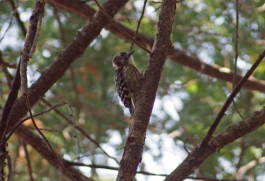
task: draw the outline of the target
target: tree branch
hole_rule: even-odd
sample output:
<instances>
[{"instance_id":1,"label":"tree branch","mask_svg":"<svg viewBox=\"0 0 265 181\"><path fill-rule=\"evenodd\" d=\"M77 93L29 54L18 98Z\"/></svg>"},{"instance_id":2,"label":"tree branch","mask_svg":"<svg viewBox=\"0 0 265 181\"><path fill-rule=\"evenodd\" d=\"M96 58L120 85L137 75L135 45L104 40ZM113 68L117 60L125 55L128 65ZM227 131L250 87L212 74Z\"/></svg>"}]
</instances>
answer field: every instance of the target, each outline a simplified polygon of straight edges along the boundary
<instances>
[{"instance_id":1,"label":"tree branch","mask_svg":"<svg viewBox=\"0 0 265 181\"><path fill-rule=\"evenodd\" d=\"M120 169L117 167L107 166L103 165L87 164L82 163L78 162L67 162L70 164L74 166L81 166L99 169L104 169L117 171ZM219 179L204 177L187 177L187 178L195 180L212 181L247 181L245 180L228 179ZM150 176L154 176L165 177L169 175L160 173L155 173L144 171L137 171L137 174L140 174Z\"/></svg>"},{"instance_id":2,"label":"tree branch","mask_svg":"<svg viewBox=\"0 0 265 181\"><path fill-rule=\"evenodd\" d=\"M143 84L139 97L137 99L135 112L133 116L132 126L131 126L128 137L126 142L122 159L120 163L120 169L118 174L117 181L133 181L138 165L141 161L141 160L146 133L147 128L152 110L161 74L162 70L166 57L166 52L170 49L171 45L170 37L172 29L173 18L175 13L176 4L176 0L164 0L162 4L160 16L159 17L157 34L152 51L149 64L145 73Z\"/></svg>"},{"instance_id":3,"label":"tree branch","mask_svg":"<svg viewBox=\"0 0 265 181\"><path fill-rule=\"evenodd\" d=\"M96 15L91 21L91 22L79 31L76 36L72 43L63 51L56 61L49 66L42 74L40 78L29 88L28 92L30 104L32 106L41 98L48 89L50 89L53 84L62 77L65 72L76 59L82 55L86 48L99 34L102 29L109 21L109 20L100 10ZM20 118L24 116L28 109L25 107L26 99L22 97L17 99L11 111L8 119L10 120L10 125L13 126ZM104 6L105 11L110 15L108 16L113 16L128 0L109 0Z\"/></svg>"},{"instance_id":4,"label":"tree branch","mask_svg":"<svg viewBox=\"0 0 265 181\"><path fill-rule=\"evenodd\" d=\"M227 129L216 136L212 137L208 144L203 147L197 147L171 174L167 177L165 181L181 181L186 178L197 168L211 155L222 148L226 145L231 143L237 139L255 130L261 126L265 123L265 109L260 110L262 111L256 112L251 116L245 120L241 121L240 122L229 127Z\"/></svg>"},{"instance_id":5,"label":"tree branch","mask_svg":"<svg viewBox=\"0 0 265 181\"><path fill-rule=\"evenodd\" d=\"M55 107L54 111L61 117L65 120L71 125L81 134L91 142L105 154L106 156L114 161L119 165L119 161L114 157L107 153L107 151L105 151L97 141L88 134L87 133L78 123L73 121L67 116L57 109ZM51 108L52 107L53 107L47 100L43 99L42 98L42 102Z\"/></svg>"},{"instance_id":6,"label":"tree branch","mask_svg":"<svg viewBox=\"0 0 265 181\"><path fill-rule=\"evenodd\" d=\"M26 36L27 31L25 26L21 19L20 20L20 16L17 10L14 0L10 0L7 2L9 2L13 12L14 17L15 17L18 24L23 35L24 36Z\"/></svg>"},{"instance_id":7,"label":"tree branch","mask_svg":"<svg viewBox=\"0 0 265 181\"><path fill-rule=\"evenodd\" d=\"M265 49L259 56L255 62L245 75L235 86L233 90L229 96L221 109L218 113L208 132L206 136L203 140L201 146L202 146L208 143L217 127L225 113L228 108L233 101L236 96L239 92L244 84L255 70L259 65L262 61L265 56Z\"/></svg>"},{"instance_id":8,"label":"tree branch","mask_svg":"<svg viewBox=\"0 0 265 181\"><path fill-rule=\"evenodd\" d=\"M220 67L216 65L211 65L204 62L196 57L189 56L186 52L172 47L168 53L168 57L174 62L188 67L198 72L209 76L215 78L232 83L233 83L234 79L239 81L242 77L241 75L237 75L233 79L234 75L228 68ZM105 27L107 29L121 38L131 42L132 41L140 47L149 52L151 48L154 41L153 39L144 35L140 33L137 34L136 38L133 38L135 33L134 31L117 22L114 21ZM45 0L49 3L59 8L65 9L78 15L84 18L89 20L94 16L95 10L89 6L83 3L77 1L71 0ZM244 86L246 88L262 92L265 92L265 81L257 79L253 77L250 77Z\"/></svg>"},{"instance_id":9,"label":"tree branch","mask_svg":"<svg viewBox=\"0 0 265 181\"><path fill-rule=\"evenodd\" d=\"M24 150L25 156L25 157L27 164L29 176L30 179L28 180L33 181L34 181L33 175L31 162L27 147L27 145L23 140L22 145Z\"/></svg>"},{"instance_id":10,"label":"tree branch","mask_svg":"<svg viewBox=\"0 0 265 181\"><path fill-rule=\"evenodd\" d=\"M88 25L87 25L78 32L75 39L73 41L62 53L54 63L50 65L45 72L43 72L41 76L31 87L28 91L28 98L31 106L33 106L55 82L63 76L64 72L68 69L72 62L82 55L86 48L99 34L102 29L109 21L109 17L106 17L106 12L111 17L115 15L117 12L128 0L110 0L104 4L104 13L100 10L94 17ZM5 117L6 121L0 121L3 122L9 122L8 126L8 131L27 113L26 100L25 96L22 96L14 102L11 111L7 111L7 113ZM53 161L49 160L51 164L52 162L59 169L64 173L65 170L64 165L57 160L57 164ZM28 139L26 131L24 134L21 128L18 132L20 136L25 138L24 142ZM77 176L71 174L66 175L72 180L81 180L75 177ZM46 159L49 159L51 157L57 158L55 154L50 154L50 157L47 156ZM38 146L37 144L34 148L40 152L41 151ZM2 153L5 154L5 149ZM81 179L86 180L88 179Z\"/></svg>"},{"instance_id":11,"label":"tree branch","mask_svg":"<svg viewBox=\"0 0 265 181\"><path fill-rule=\"evenodd\" d=\"M244 177L244 176L247 172L248 171L259 164L261 164L265 162L265 158L264 156L259 158L258 158L255 160L253 160L251 161L239 168L237 175L236 173L236 178L239 179L245 178Z\"/></svg>"},{"instance_id":12,"label":"tree branch","mask_svg":"<svg viewBox=\"0 0 265 181\"><path fill-rule=\"evenodd\" d=\"M22 125L16 132L16 133L19 137L23 139L23 141L30 145L44 158L53 166L59 170L72 181L93 181L93 179L89 178L88 178L83 175L76 169L72 167L63 159L53 153L47 146L46 142L40 137L35 134L28 128Z\"/></svg>"}]
</instances>

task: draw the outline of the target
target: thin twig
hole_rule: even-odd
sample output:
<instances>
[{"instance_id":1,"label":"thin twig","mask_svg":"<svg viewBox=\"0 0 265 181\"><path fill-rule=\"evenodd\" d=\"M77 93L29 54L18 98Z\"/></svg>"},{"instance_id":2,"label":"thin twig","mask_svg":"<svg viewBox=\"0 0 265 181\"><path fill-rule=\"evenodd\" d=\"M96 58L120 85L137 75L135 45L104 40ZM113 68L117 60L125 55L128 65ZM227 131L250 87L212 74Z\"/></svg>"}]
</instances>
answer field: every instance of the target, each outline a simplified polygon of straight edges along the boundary
<instances>
[{"instance_id":1,"label":"thin twig","mask_svg":"<svg viewBox=\"0 0 265 181\"><path fill-rule=\"evenodd\" d=\"M237 69L237 64L239 52L239 0L234 0L237 2L235 3L236 9L236 20L235 35L235 54L234 69L234 74L233 89L236 84L237 80L236 81Z\"/></svg>"},{"instance_id":2,"label":"thin twig","mask_svg":"<svg viewBox=\"0 0 265 181\"><path fill-rule=\"evenodd\" d=\"M71 44L63 51L56 61L54 61L34 84L29 90L30 101L31 105L37 102L44 94L65 72L71 63L73 63L76 59L82 55L89 44L98 36L100 32L109 22L107 18L99 11L88 25L84 26L77 34L75 38ZM42 152L43 147L47 146L43 140L39 138L41 145L35 142L35 148L48 160L68 177L72 180L93 180L80 174L76 169L67 167L66 169L57 159L63 160L58 156L53 154L49 149L46 149L46 152ZM22 97L13 105L12 110L8 119L12 121L12 125L20 119L23 115L27 113L25 98ZM113 16L126 4L127 0L108 0L104 5L105 10L112 16ZM30 138L26 138L28 132L24 131L22 126L22 128L18 130L17 134L24 138L26 142ZM34 143L30 142L33 146ZM50 153L46 156L47 152Z\"/></svg>"},{"instance_id":3,"label":"thin twig","mask_svg":"<svg viewBox=\"0 0 265 181\"><path fill-rule=\"evenodd\" d=\"M13 177L13 171L12 162L11 158L9 154L7 154L7 158L8 172L7 181L12 181Z\"/></svg>"},{"instance_id":4,"label":"thin twig","mask_svg":"<svg viewBox=\"0 0 265 181\"><path fill-rule=\"evenodd\" d=\"M31 109L31 105L29 99L27 83L27 63L32 55L36 47L38 35L40 30L41 24L41 20L44 13L44 9L45 3L43 0L38 0L36 3L35 8L30 18L30 22L29 29L27 33L23 51L22 52L20 60L21 66L20 66L21 86L21 93L24 97L25 95L26 106L28 110L30 117L35 128L39 134L44 140L48 146L51 151L56 155L57 155L55 151L53 149L51 145L46 137L41 131L38 127L36 123L33 115Z\"/></svg>"},{"instance_id":5,"label":"thin twig","mask_svg":"<svg viewBox=\"0 0 265 181\"><path fill-rule=\"evenodd\" d=\"M240 144L240 153L238 157L238 161L235 168L236 168L236 172L235 174L236 176L238 172L240 167L241 167L242 163L243 163L243 159L248 147L247 145L246 147L245 140L246 139L242 138Z\"/></svg>"},{"instance_id":6,"label":"thin twig","mask_svg":"<svg viewBox=\"0 0 265 181\"><path fill-rule=\"evenodd\" d=\"M26 93L27 98L26 96L26 106L27 106L29 110L28 109L30 116L31 120L33 124L33 125L42 138L43 138L51 151L55 154L57 153L53 150L53 149L51 145L46 137L41 131L38 127L32 113L31 108L30 110L31 105L30 105L28 96Z\"/></svg>"},{"instance_id":7,"label":"thin twig","mask_svg":"<svg viewBox=\"0 0 265 181\"><path fill-rule=\"evenodd\" d=\"M237 64L239 53L239 3L238 1L240 0L234 0L237 2L235 3L236 9L236 25L235 30L236 28L235 35L235 57L234 66L233 83L233 89L235 88L237 81ZM234 99L233 100L233 105L236 112L237 112L241 119L245 118L244 117L239 110Z\"/></svg>"},{"instance_id":8,"label":"thin twig","mask_svg":"<svg viewBox=\"0 0 265 181\"><path fill-rule=\"evenodd\" d=\"M22 144L24 150L25 156L27 162L27 166L29 175L30 181L34 181L32 169L31 162L28 151L26 143L23 141Z\"/></svg>"},{"instance_id":9,"label":"thin twig","mask_svg":"<svg viewBox=\"0 0 265 181\"><path fill-rule=\"evenodd\" d=\"M3 65L1 66L0 66L2 70L5 75L8 87L11 89L12 87L12 83L13 77L9 72L7 68L8 66L9 68L13 68L13 67L14 66L15 69L16 67L16 65L11 65L12 64L7 63L3 58L2 52L0 50L0 65ZM12 67L10 67L11 66L12 66Z\"/></svg>"},{"instance_id":10,"label":"thin twig","mask_svg":"<svg viewBox=\"0 0 265 181\"><path fill-rule=\"evenodd\" d=\"M224 115L226 111L232 102L234 98L238 93L241 89L244 84L252 74L258 66L262 61L265 56L265 49L259 56L255 62L249 70L245 75L237 84L229 96L221 109L218 114L216 118L210 128L200 147L202 147L206 144L208 143L217 127Z\"/></svg>"},{"instance_id":11,"label":"thin twig","mask_svg":"<svg viewBox=\"0 0 265 181\"><path fill-rule=\"evenodd\" d=\"M5 37L5 36L11 27L11 26L13 22L13 17L10 17L9 23L5 31L2 36L1 38L0 36L0 43Z\"/></svg>"},{"instance_id":12,"label":"thin twig","mask_svg":"<svg viewBox=\"0 0 265 181\"><path fill-rule=\"evenodd\" d=\"M0 66L11 68L16 68L16 65L15 64L11 64L4 61L3 56L1 50L0 52Z\"/></svg>"},{"instance_id":13,"label":"thin twig","mask_svg":"<svg viewBox=\"0 0 265 181\"><path fill-rule=\"evenodd\" d=\"M104 165L90 164L86 164L79 162L73 162L67 161L68 164L75 166L87 167L99 169L104 169L117 171L120 169L117 167L108 166ZM219 179L204 177L197 177L189 176L188 179L198 180L211 181L246 181L244 180L227 179ZM137 171L137 174L140 174L150 176L154 176L167 177L168 175L169 174L155 173L154 173L146 171Z\"/></svg>"},{"instance_id":14,"label":"thin twig","mask_svg":"<svg viewBox=\"0 0 265 181\"><path fill-rule=\"evenodd\" d=\"M27 117L20 121L12 128L11 128L9 133L6 138L6 141L10 138L20 125L24 123L26 120L31 119L30 115L29 117ZM62 106L66 104L67 103L59 103L61 104L57 104L53 106L46 110L39 113L34 114L33 117L36 117L42 115L55 109L60 106Z\"/></svg>"},{"instance_id":15,"label":"thin twig","mask_svg":"<svg viewBox=\"0 0 265 181\"><path fill-rule=\"evenodd\" d=\"M63 24L59 15L58 9L55 7L54 6L53 11L54 15L56 20L57 20L59 32L60 34L60 38L63 46L66 46L66 40L67 40L65 35L65 31L63 25Z\"/></svg>"},{"instance_id":16,"label":"thin twig","mask_svg":"<svg viewBox=\"0 0 265 181\"><path fill-rule=\"evenodd\" d=\"M57 108L67 104L68 103L64 102L62 103L56 104L51 107L48 109L41 112L37 113L33 115L34 118L42 115L55 109L57 109ZM29 115L28 117L24 118L21 122L23 122L31 118Z\"/></svg>"},{"instance_id":17,"label":"thin twig","mask_svg":"<svg viewBox=\"0 0 265 181\"><path fill-rule=\"evenodd\" d=\"M75 113L77 121L79 119L80 109L80 97L77 88L77 83L75 79L75 73L73 65L71 65L69 70L70 74L70 78L75 97L74 102L76 114ZM61 42L63 46L66 46L66 39L65 30L63 26L63 24L59 15L58 9L55 6L54 8L54 14L57 21L60 35ZM74 136L77 147L77 154L79 154L81 149L80 144L80 135L79 136L75 129L75 136Z\"/></svg>"},{"instance_id":18,"label":"thin twig","mask_svg":"<svg viewBox=\"0 0 265 181\"><path fill-rule=\"evenodd\" d=\"M201 73L212 78L216 78L216 79L231 83L233 82L233 73L229 69L215 65L211 65L203 62L202 60L197 57L191 56L185 51L176 48L172 48L172 49L167 55L170 60L185 67L187 67L193 70ZM129 41L134 41L140 48L144 47L143 50L149 50L146 52L150 53L151 48L154 41L155 40L141 33L139 33L137 37L137 41L132 39L134 31L116 21L105 27L106 29L124 40ZM81 4L74 0L47 0L48 3L59 8L78 15L82 18L87 20L91 20L96 11L91 7L85 4ZM252 77L244 84L245 89L253 90L261 92L265 92L265 81ZM237 75L238 79L239 79L243 76Z\"/></svg>"},{"instance_id":19,"label":"thin twig","mask_svg":"<svg viewBox=\"0 0 265 181\"><path fill-rule=\"evenodd\" d=\"M13 0L9 0L9 2L11 6L12 10L18 24L23 35L24 36L26 36L27 31L25 26L21 19L20 18L20 17L15 4Z\"/></svg>"},{"instance_id":20,"label":"thin twig","mask_svg":"<svg viewBox=\"0 0 265 181\"><path fill-rule=\"evenodd\" d=\"M62 113L62 112L55 108L54 111L60 116L64 119L76 129L84 136L94 144L109 158L113 160L119 165L119 161L114 157L108 154L100 145L96 140L86 133L86 131L78 125L78 123L73 121L68 117ZM43 99L41 99L43 103L45 103L47 106L52 107L52 106L47 100Z\"/></svg>"},{"instance_id":21,"label":"thin twig","mask_svg":"<svg viewBox=\"0 0 265 181\"><path fill-rule=\"evenodd\" d=\"M67 163L73 166L89 167L92 168L103 169L114 170L118 171L119 169L119 167L115 167L103 165L90 164L86 164L79 162L74 162L68 161ZM145 171L137 171L138 174L140 174L154 176L160 176L165 177L168 175L166 174L161 174L153 173Z\"/></svg>"},{"instance_id":22,"label":"thin twig","mask_svg":"<svg viewBox=\"0 0 265 181\"><path fill-rule=\"evenodd\" d=\"M113 19L105 10L98 1L99 0L94 0L94 1L98 7L102 12L108 19L110 22L110 23L114 24L116 23ZM147 1L148 0L145 0L143 9L140 20L138 22L137 29L138 29L139 29L141 20L143 15L144 15L144 11ZM137 43L137 41L134 33L134 37L131 37L129 33L125 32L127 35L128 33L128 37L130 37L132 41L132 44L135 44L133 43ZM140 44L142 43L138 43L138 47L139 46L150 54L152 52L148 49L143 45ZM138 32L138 31L139 30L137 30L136 36ZM130 47L131 50L133 45L131 45L131 49Z\"/></svg>"},{"instance_id":23,"label":"thin twig","mask_svg":"<svg viewBox=\"0 0 265 181\"><path fill-rule=\"evenodd\" d=\"M204 147L197 147L193 150L191 154L186 157L180 165L175 169L169 175L165 180L166 181L181 181L191 174L209 157L221 149L229 144L233 143L236 140L247 135L248 134L252 132L252 133L258 128L265 124L265 108L263 108L263 109L259 111L254 113L246 119L239 122L231 125L223 131L210 139L208 144L204 145Z\"/></svg>"},{"instance_id":24,"label":"thin twig","mask_svg":"<svg viewBox=\"0 0 265 181\"><path fill-rule=\"evenodd\" d=\"M144 15L147 2L147 0L144 0L144 2L142 10L141 15L138 21L137 26L133 39L137 39L136 38L138 34L142 19ZM134 42L135 41L132 41L131 46L129 51L132 51L133 50Z\"/></svg>"}]
</instances>

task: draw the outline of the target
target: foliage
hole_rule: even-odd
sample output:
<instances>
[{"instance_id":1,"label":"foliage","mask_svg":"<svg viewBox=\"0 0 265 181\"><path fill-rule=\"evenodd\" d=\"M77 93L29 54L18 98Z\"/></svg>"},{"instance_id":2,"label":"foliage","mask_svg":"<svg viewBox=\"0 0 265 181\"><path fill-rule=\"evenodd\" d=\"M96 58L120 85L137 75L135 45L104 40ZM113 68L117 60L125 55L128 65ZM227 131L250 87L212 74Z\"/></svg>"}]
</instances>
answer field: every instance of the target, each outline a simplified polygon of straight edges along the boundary
<instances>
[{"instance_id":1,"label":"foliage","mask_svg":"<svg viewBox=\"0 0 265 181\"><path fill-rule=\"evenodd\" d=\"M101 34L87 49L83 56L76 61L68 72L45 94L45 99L54 105L64 101L69 104L58 109L63 113L81 124L82 128L99 143L112 155L120 159L122 154L124 144L130 121L127 110L121 105L116 93L113 79L114 73L111 63L112 57L119 52L128 50L131 44L104 29ZM165 65L160 84L148 134L146 148L143 160L147 170L152 171L152 162L162 167L155 167L156 172L169 172L177 166L177 161L172 165L166 167L165 162L168 152L163 142L170 139L173 143L169 149L173 155L179 154L186 155L185 149L192 151L201 141L232 88L231 84L206 76L168 60ZM235 57L235 2L226 0L215 1L187 0L178 4L173 30L172 39L175 46L208 63L232 69ZM44 17L36 52L30 61L28 73L31 85L44 70L59 56L61 51L72 41L75 35L87 22L78 16L46 4ZM36 118L40 128L47 129L43 131L55 149L69 160L96 164L117 166L94 145L57 114L53 111ZM234 179L240 168L253 160L264 157L264 137L265 131L263 127L258 130L242 138L213 155L195 172L194 176L199 176L222 179ZM242 0L240 4L239 53L238 70L242 75L254 61L264 46L264 28L265 16L264 1L250 1ZM1 13L0 17L1 37L6 36L0 43L0 49L3 55L3 59L10 64L17 64L25 37L21 34L19 25L14 20L6 35L3 35L13 15L8 1L1 1L0 6ZM217 132L219 132L242 119L238 112L245 118L255 111L261 109L264 103L264 94L243 89L237 98L234 106L227 111ZM28 147L35 180L65 180L66 178L56 171L29 146ZM15 166L14 180L28 180L27 167L23 166L26 162L21 139L14 135L8 147L9 153ZM142 5L141 1L130 1L115 19L135 30ZM150 37L154 37L160 3L153 3L149 2L146 15L142 21L140 30ZM21 19L27 27L34 0L16 2ZM264 163L259 163L242 175L246 179L252 177L256 180L264 180ZM85 174L97 177L101 180L112 180L117 173L91 169L81 169ZM137 65L143 72L147 64L148 54L136 46L134 57ZM0 92L2 96L0 100L0 106L3 107L9 91L8 83L4 73L0 71ZM265 64L261 64L255 73L255 78L264 79L265 75L264 68ZM47 109L45 104L39 102L33 107L33 112L37 113ZM57 13L62 24L61 28L54 13ZM160 177L149 177L150 180L164 180ZM95 3L90 1L86 3L95 7ZM14 69L8 68L9 72L14 75ZM145 180L144 176L138 176L139 180ZM31 122L27 125L32 127ZM176 152L175 148L181 151Z\"/></svg>"}]
</instances>

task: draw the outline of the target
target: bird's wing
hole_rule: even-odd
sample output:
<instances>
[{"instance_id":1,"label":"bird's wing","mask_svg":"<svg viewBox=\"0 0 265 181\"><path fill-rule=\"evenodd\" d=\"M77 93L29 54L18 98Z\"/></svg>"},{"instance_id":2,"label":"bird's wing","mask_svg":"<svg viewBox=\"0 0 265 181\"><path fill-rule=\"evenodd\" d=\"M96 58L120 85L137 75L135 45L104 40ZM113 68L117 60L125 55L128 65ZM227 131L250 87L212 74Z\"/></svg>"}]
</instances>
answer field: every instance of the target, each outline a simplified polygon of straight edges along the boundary
<instances>
[{"instance_id":1,"label":"bird's wing","mask_svg":"<svg viewBox=\"0 0 265 181\"><path fill-rule=\"evenodd\" d=\"M116 70L116 81L115 79L117 91L119 96L125 107L129 108L131 115L133 115L134 111L134 106L132 100L132 95L129 87L128 86L128 81L126 81L126 77L125 74L127 73L122 70L124 69L120 69Z\"/></svg>"},{"instance_id":2,"label":"bird's wing","mask_svg":"<svg viewBox=\"0 0 265 181\"><path fill-rule=\"evenodd\" d=\"M128 65L124 70L124 77L130 93L133 100L133 103L135 103L139 94L141 88L142 82L142 76L138 69L134 66L132 65Z\"/></svg>"}]
</instances>

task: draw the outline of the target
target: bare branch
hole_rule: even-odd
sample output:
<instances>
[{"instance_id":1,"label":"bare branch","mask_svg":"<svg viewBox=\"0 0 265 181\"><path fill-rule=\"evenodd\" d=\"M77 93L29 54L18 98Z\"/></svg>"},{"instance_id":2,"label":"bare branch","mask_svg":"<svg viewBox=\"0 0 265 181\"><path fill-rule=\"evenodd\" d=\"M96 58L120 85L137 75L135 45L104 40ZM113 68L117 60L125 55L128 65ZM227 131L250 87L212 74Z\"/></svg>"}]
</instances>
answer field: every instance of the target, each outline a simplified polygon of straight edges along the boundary
<instances>
[{"instance_id":1,"label":"bare branch","mask_svg":"<svg viewBox=\"0 0 265 181\"><path fill-rule=\"evenodd\" d=\"M1 50L0 52L0 66L11 68L16 68L16 65L12 64L10 64L4 61L3 56Z\"/></svg>"},{"instance_id":2,"label":"bare branch","mask_svg":"<svg viewBox=\"0 0 265 181\"><path fill-rule=\"evenodd\" d=\"M9 133L6 138L7 141L21 124L22 124L27 120L31 118L32 120L32 117L36 117L44 114L51 111L56 109L58 107L67 104L65 103L59 103L61 104L57 104L53 106L52 106L48 109L42 112L34 114L34 115L27 117L22 120L21 120L12 128L11 129Z\"/></svg>"},{"instance_id":3,"label":"bare branch","mask_svg":"<svg viewBox=\"0 0 265 181\"><path fill-rule=\"evenodd\" d=\"M40 78L29 88L28 92L30 104L32 107L56 81L62 77L65 72L70 66L72 62L82 55L86 48L99 34L102 29L108 22L108 20L100 10L92 21L78 32L75 38L71 44L63 51L56 61L49 66L47 70L43 72ZM25 97L22 97L17 100L15 104L12 108L12 112L10 114L9 119L11 123L12 127L20 118L24 116L27 111L24 105L26 102ZM109 15L112 16L128 1L126 0L111 0L105 3L104 8Z\"/></svg>"},{"instance_id":4,"label":"bare branch","mask_svg":"<svg viewBox=\"0 0 265 181\"><path fill-rule=\"evenodd\" d=\"M262 111L256 112L251 116L245 120L241 121L240 122L229 127L227 129L211 139L208 144L203 147L198 147L189 155L185 159L166 179L165 181L181 181L186 178L197 168L211 155L222 148L226 145L231 143L237 139L244 136L249 133L255 130L261 126L265 123L265 109L260 110Z\"/></svg>"},{"instance_id":5,"label":"bare branch","mask_svg":"<svg viewBox=\"0 0 265 181\"><path fill-rule=\"evenodd\" d=\"M25 26L21 19L20 18L19 14L16 7L14 0L8 0L8 1L10 4L14 15L18 24L23 35L26 36L27 31Z\"/></svg>"},{"instance_id":6,"label":"bare branch","mask_svg":"<svg viewBox=\"0 0 265 181\"><path fill-rule=\"evenodd\" d=\"M139 19L137 23L137 27L133 38L134 40L139 32L140 27L141 23L142 20L144 15L147 3L147 0L144 0L144 4L143 5L141 14ZM131 52L133 50L134 44L136 42L132 41L130 49Z\"/></svg>"},{"instance_id":7,"label":"bare branch","mask_svg":"<svg viewBox=\"0 0 265 181\"><path fill-rule=\"evenodd\" d=\"M70 164L74 166L81 166L93 168L102 169L114 170L118 171L119 169L118 167L114 167L102 165L88 164L86 164L78 162L67 162ZM204 177L187 177L187 178L195 180L213 181L246 181L244 180L227 179L219 179ZM150 176L157 176L164 177L168 176L167 174L163 174L155 173L144 171L137 171L137 174L140 174Z\"/></svg>"},{"instance_id":8,"label":"bare branch","mask_svg":"<svg viewBox=\"0 0 265 181\"><path fill-rule=\"evenodd\" d=\"M38 0L36 3L35 7L30 18L30 23L28 31L26 35L26 37L23 49L21 54L20 61L20 67L21 87L21 93L22 95L27 94L27 63L31 57L35 49L36 43L38 37L38 33L40 29L41 19L42 21L42 16L44 12L44 5L45 5L44 1L40 0Z\"/></svg>"},{"instance_id":9,"label":"bare branch","mask_svg":"<svg viewBox=\"0 0 265 181\"><path fill-rule=\"evenodd\" d=\"M196 57L189 56L186 52L172 47L170 51L168 52L168 56L172 61L177 63L188 67L198 72L209 76L215 78L232 83L233 83L235 77L236 80L240 80L243 77L239 75L233 76L235 75L228 68L220 67L216 65L212 65L208 64ZM133 42L146 51L150 52L152 45L154 41L153 39L142 34L138 33L135 39L133 38L135 33L134 31L117 22L112 22L105 28L118 36L128 41ZM94 16L95 10L89 6L85 4L78 1L72 0L47 0L47 2L59 8L62 8L72 12L82 17L90 20ZM265 92L265 81L257 79L251 76L244 85L245 88L262 92Z\"/></svg>"},{"instance_id":10,"label":"bare branch","mask_svg":"<svg viewBox=\"0 0 265 181\"><path fill-rule=\"evenodd\" d=\"M201 146L203 146L208 143L221 120L225 113L225 112L233 101L235 96L238 94L244 84L255 70L259 65L262 61L265 56L265 49L259 56L255 62L252 66L248 71L244 77L238 82L232 92L229 96L221 109L217 115L216 118L212 124L206 136L202 142Z\"/></svg>"},{"instance_id":11,"label":"bare branch","mask_svg":"<svg viewBox=\"0 0 265 181\"><path fill-rule=\"evenodd\" d=\"M20 67L21 88L20 86L22 96L24 96L26 100L26 106L30 116L32 122L35 128L45 141L51 150L56 154L56 153L53 149L48 140L38 127L35 121L33 114L31 110L31 106L29 100L27 81L27 64L34 52L37 44L38 35L40 30L42 19L43 13L44 15L44 10L45 2L42 0L38 0L35 5L35 7L31 15L29 24L29 28L27 32L25 41L23 49L21 55L20 60L20 64L19 69Z\"/></svg>"},{"instance_id":12,"label":"bare branch","mask_svg":"<svg viewBox=\"0 0 265 181\"><path fill-rule=\"evenodd\" d=\"M78 33L75 39L62 53L58 58L42 75L31 87L28 91L28 98L30 106L33 106L44 94L59 78L61 78L65 71L68 69L72 62L82 55L88 45L97 37L104 26L109 22L107 17L100 10L94 17L90 23L81 30ZM27 99L23 96L16 100L17 92L16 93L13 100L11 105L7 100L8 106L9 104L7 111L4 110L3 114L5 114L4 121L0 120L6 125L1 126L0 129L6 130L7 125L9 130L26 114L28 110L25 106ZM110 16L114 16L117 12L128 0L110 0L104 4L104 8L109 15ZM69 172L69 168L64 168L65 165L58 161L59 158L56 155L49 152L50 155L45 158L47 159L51 157L58 163L50 162L56 164L56 167L60 169L64 173L67 169ZM89 180L83 176L78 176L71 174L67 173L66 175L73 180ZM18 131L20 136L29 139L26 134L22 131L22 127ZM0 150L0 154L5 155L5 150ZM0 132L0 136L2 137L3 132ZM15 80L20 77L16 75ZM33 148L38 147L38 151L40 152L38 145ZM11 89L16 91L19 89ZM19 83L21 81L14 81ZM12 106L12 110L10 112L11 106ZM5 123L9 122L10 125ZM16 102L13 104L14 101ZM18 73L19 76L19 70Z\"/></svg>"},{"instance_id":13,"label":"bare branch","mask_svg":"<svg viewBox=\"0 0 265 181\"><path fill-rule=\"evenodd\" d=\"M12 24L13 24L13 17L10 17L9 23L6 29L3 33L2 37L0 37L0 42L4 39L7 33L10 29Z\"/></svg>"},{"instance_id":14,"label":"bare branch","mask_svg":"<svg viewBox=\"0 0 265 181\"><path fill-rule=\"evenodd\" d=\"M27 145L23 140L22 145L25 153L25 157L27 162L28 171L29 175L30 180L29 178L30 181L34 181L32 170L31 162L28 151L27 146Z\"/></svg>"},{"instance_id":15,"label":"bare branch","mask_svg":"<svg viewBox=\"0 0 265 181\"><path fill-rule=\"evenodd\" d=\"M55 107L55 112L70 124L77 130L85 137L99 148L106 156L114 161L119 165L119 161L114 157L108 154L107 151L104 150L97 141L88 134L86 132L78 123L73 121L67 116L57 109ZM42 98L42 102L43 102L48 106L51 108L53 107L47 100L43 99Z\"/></svg>"},{"instance_id":16,"label":"bare branch","mask_svg":"<svg viewBox=\"0 0 265 181\"><path fill-rule=\"evenodd\" d=\"M53 153L47 146L46 142L44 142L42 138L33 133L30 129L22 125L16 132L17 135L21 138L28 144L30 145L44 158L53 166L59 170L72 181L93 181L93 179L89 178L88 178L83 175L76 169L72 167L68 164L61 158Z\"/></svg>"},{"instance_id":17,"label":"bare branch","mask_svg":"<svg viewBox=\"0 0 265 181\"><path fill-rule=\"evenodd\" d=\"M150 62L147 68L143 82L143 86L140 93L139 98L137 98L136 109L133 118L132 125L130 129L128 137L126 142L122 159L120 163L120 169L118 174L117 181L133 181L138 165L141 161L141 160L146 133L147 128L152 110L159 82L164 63L166 58L167 52L171 47L170 35L171 35L173 19L175 12L176 4L176 0L163 0L161 12L159 17L157 34L155 42L150 57Z\"/></svg>"},{"instance_id":18,"label":"bare branch","mask_svg":"<svg viewBox=\"0 0 265 181\"><path fill-rule=\"evenodd\" d=\"M8 118L11 112L11 110L17 98L19 89L20 87L20 72L19 70L20 64L19 64L11 89L11 90L6 101L1 115L0 126L0 180L3 181L4 179L4 172L5 162L7 154L6 147L6 139L8 128L10 121Z\"/></svg>"},{"instance_id":19,"label":"bare branch","mask_svg":"<svg viewBox=\"0 0 265 181\"><path fill-rule=\"evenodd\" d=\"M13 172L12 161L10 156L8 153L7 158L8 172L7 181L12 181L13 176Z\"/></svg>"}]
</instances>

